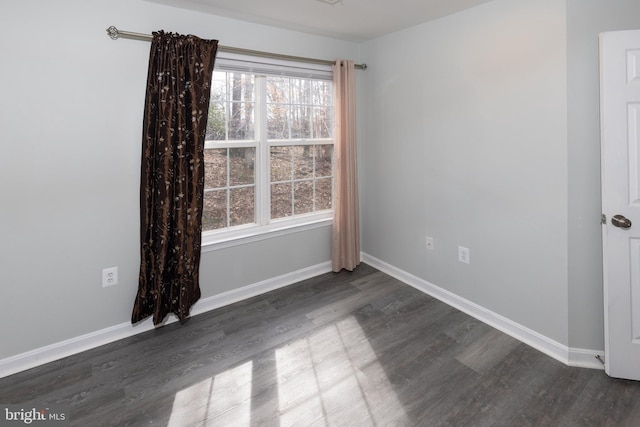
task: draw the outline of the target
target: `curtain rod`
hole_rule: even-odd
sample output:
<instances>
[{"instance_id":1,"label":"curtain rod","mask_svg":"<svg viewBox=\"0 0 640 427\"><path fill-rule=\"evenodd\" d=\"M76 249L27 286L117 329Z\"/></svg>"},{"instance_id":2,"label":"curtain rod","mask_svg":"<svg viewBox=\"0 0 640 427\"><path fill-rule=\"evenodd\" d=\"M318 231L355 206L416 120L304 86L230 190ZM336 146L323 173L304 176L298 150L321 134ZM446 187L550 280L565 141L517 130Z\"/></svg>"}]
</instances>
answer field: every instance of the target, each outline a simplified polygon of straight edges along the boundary
<instances>
[{"instance_id":1,"label":"curtain rod","mask_svg":"<svg viewBox=\"0 0 640 427\"><path fill-rule=\"evenodd\" d=\"M218 50L230 53L236 53L264 57L287 60L327 65L334 65L333 61L309 58L271 53L219 45ZM114 26L110 26L106 30L111 39L116 40L120 37L145 41L150 41L154 38L152 35L140 33L119 30ZM355 64L355 69L367 70L367 65L365 64Z\"/></svg>"}]
</instances>

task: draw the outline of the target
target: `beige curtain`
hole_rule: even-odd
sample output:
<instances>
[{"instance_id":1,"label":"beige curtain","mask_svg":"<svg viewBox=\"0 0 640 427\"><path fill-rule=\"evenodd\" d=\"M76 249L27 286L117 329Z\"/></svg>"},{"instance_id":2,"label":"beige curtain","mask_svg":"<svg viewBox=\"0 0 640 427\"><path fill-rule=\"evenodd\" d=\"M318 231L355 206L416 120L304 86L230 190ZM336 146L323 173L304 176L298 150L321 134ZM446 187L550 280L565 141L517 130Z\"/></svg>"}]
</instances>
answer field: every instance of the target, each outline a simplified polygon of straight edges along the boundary
<instances>
[{"instance_id":1,"label":"beige curtain","mask_svg":"<svg viewBox=\"0 0 640 427\"><path fill-rule=\"evenodd\" d=\"M335 169L334 188L334 214L332 240L332 268L335 273L343 269L351 271L355 269L360 262L360 239L357 160L356 139L355 84L355 69L353 61L339 60L334 64L333 79L335 95Z\"/></svg>"}]
</instances>

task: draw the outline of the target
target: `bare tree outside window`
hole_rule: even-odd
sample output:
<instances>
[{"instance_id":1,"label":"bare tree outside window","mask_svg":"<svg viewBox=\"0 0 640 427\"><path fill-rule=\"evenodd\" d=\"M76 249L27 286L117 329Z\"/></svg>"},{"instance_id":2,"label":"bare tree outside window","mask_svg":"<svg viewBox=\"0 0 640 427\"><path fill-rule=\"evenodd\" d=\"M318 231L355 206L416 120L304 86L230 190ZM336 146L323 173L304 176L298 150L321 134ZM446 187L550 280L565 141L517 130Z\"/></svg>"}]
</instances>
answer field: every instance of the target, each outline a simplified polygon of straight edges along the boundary
<instances>
[{"instance_id":1,"label":"bare tree outside window","mask_svg":"<svg viewBox=\"0 0 640 427\"><path fill-rule=\"evenodd\" d=\"M267 98L269 138L273 140L270 152L271 180L271 215L273 219L331 209L333 141L328 144L315 144L319 140L332 138L332 116L333 112L331 82L298 78L267 77ZM287 145L279 145L279 140L286 141Z\"/></svg>"},{"instance_id":2,"label":"bare tree outside window","mask_svg":"<svg viewBox=\"0 0 640 427\"><path fill-rule=\"evenodd\" d=\"M205 191L203 221L203 231L211 231L229 229L240 226L261 225L271 221L332 210L333 170L333 95L330 81L279 76L258 76L247 73L216 71L213 77L205 149ZM265 187L258 183L257 171L261 169L268 171L264 175L269 181ZM258 200L266 200L267 205L258 210L256 204ZM256 123L264 123L264 136L256 127ZM268 187L268 197L259 197L259 192ZM265 218L259 218L259 212L266 212ZM255 95L258 90L265 90L260 96ZM256 103L256 99L264 99L263 104ZM264 79L262 84L257 84L257 79ZM256 166L257 159L265 162Z\"/></svg>"}]
</instances>

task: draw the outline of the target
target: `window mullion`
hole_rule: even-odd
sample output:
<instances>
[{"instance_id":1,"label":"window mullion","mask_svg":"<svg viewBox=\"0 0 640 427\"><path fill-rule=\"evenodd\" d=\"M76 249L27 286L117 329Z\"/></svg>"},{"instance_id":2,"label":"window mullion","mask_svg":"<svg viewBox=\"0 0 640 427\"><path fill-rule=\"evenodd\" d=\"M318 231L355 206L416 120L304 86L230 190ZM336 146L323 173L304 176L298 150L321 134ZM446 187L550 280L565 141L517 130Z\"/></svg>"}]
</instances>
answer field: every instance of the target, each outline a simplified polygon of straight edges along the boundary
<instances>
[{"instance_id":1,"label":"window mullion","mask_svg":"<svg viewBox=\"0 0 640 427\"><path fill-rule=\"evenodd\" d=\"M230 115L230 107L231 109L230 100L230 85L229 81L230 77L227 72L225 79L225 98L224 102L225 114L225 141L229 141L230 126L229 126L231 118Z\"/></svg>"},{"instance_id":2,"label":"window mullion","mask_svg":"<svg viewBox=\"0 0 640 427\"><path fill-rule=\"evenodd\" d=\"M313 200L313 210L315 213L316 209L316 185L317 181L316 170L317 148L317 146L311 146L312 154L313 155L312 160L312 172L313 182L312 186Z\"/></svg>"},{"instance_id":3,"label":"window mullion","mask_svg":"<svg viewBox=\"0 0 640 427\"><path fill-rule=\"evenodd\" d=\"M270 187L269 146L267 140L267 131L266 80L265 76L255 76L255 127L257 144L256 151L256 193L255 197L256 205L256 220L259 225L268 225L270 218Z\"/></svg>"},{"instance_id":4,"label":"window mullion","mask_svg":"<svg viewBox=\"0 0 640 427\"><path fill-rule=\"evenodd\" d=\"M230 216L231 210L231 171L230 152L230 148L226 148L226 183L227 187L226 192L226 219L227 226L228 228L231 224Z\"/></svg>"},{"instance_id":5,"label":"window mullion","mask_svg":"<svg viewBox=\"0 0 640 427\"><path fill-rule=\"evenodd\" d=\"M295 204L296 195L295 192L295 170L296 166L295 155L295 146L291 146L291 169L290 173L291 179L291 213L294 217L296 215Z\"/></svg>"}]
</instances>

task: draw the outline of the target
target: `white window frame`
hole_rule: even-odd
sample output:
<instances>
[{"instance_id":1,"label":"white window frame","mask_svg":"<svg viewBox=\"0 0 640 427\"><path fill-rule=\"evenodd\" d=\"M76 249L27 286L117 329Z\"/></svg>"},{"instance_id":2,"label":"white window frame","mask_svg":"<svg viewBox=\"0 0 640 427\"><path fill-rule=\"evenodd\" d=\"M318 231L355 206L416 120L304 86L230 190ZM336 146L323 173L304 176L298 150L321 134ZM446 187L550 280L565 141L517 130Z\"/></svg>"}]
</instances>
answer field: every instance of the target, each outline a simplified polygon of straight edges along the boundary
<instances>
[{"instance_id":1,"label":"white window frame","mask_svg":"<svg viewBox=\"0 0 640 427\"><path fill-rule=\"evenodd\" d=\"M255 104L254 109L254 140L230 141L205 141L205 149L218 148L234 148L255 147L255 223L225 228L217 230L202 231L202 251L205 252L257 241L282 235L330 226L333 220L333 209L270 220L270 176L269 159L271 146L322 145L334 145L334 138L273 140L265 138L268 136L266 118L267 111L266 88L266 76L271 75L326 80L331 81L332 71L330 66L258 58L245 55L226 53L219 53L216 63L216 71L249 73L254 75ZM333 182L335 170L331 177Z\"/></svg>"}]
</instances>

